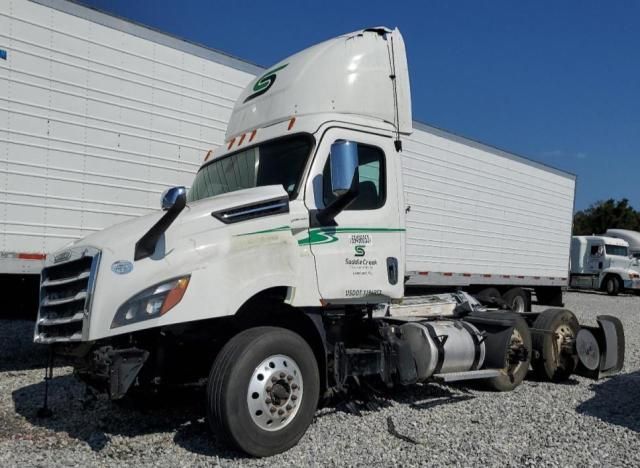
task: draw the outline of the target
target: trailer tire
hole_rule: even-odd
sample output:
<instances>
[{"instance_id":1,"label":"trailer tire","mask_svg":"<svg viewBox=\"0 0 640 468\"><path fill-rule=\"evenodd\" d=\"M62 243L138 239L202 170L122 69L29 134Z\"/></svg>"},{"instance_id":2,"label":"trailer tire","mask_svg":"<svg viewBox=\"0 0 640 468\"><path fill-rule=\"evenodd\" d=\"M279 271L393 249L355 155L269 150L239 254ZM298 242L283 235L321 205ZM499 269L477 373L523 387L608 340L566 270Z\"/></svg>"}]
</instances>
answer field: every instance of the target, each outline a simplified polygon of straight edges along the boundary
<instances>
[{"instance_id":1,"label":"trailer tire","mask_svg":"<svg viewBox=\"0 0 640 468\"><path fill-rule=\"evenodd\" d=\"M531 362L534 373L538 378L555 382L565 381L574 373L578 363L578 356L576 352L558 352L559 341L568 338L576 339L580 327L577 319L571 311L564 309L546 309L534 321L533 328L552 332L550 333L534 333L532 340L535 355Z\"/></svg>"},{"instance_id":2,"label":"trailer tire","mask_svg":"<svg viewBox=\"0 0 640 468\"><path fill-rule=\"evenodd\" d=\"M222 349L215 360L210 371L207 389L207 418L210 426L217 438L230 442L242 451L257 457L270 456L287 450L296 444L310 425L318 403L320 383L318 367L313 351L304 339L297 334L284 328L264 326L248 329L233 337Z\"/></svg>"},{"instance_id":3,"label":"trailer tire","mask_svg":"<svg viewBox=\"0 0 640 468\"><path fill-rule=\"evenodd\" d=\"M532 353L532 339L530 330L526 321L521 317L517 317L515 327L514 325L511 341L514 347L520 347L525 353L524 360L519 362L508 362L502 375L488 379L483 381L484 386L491 390L503 392L512 390L521 384L528 372Z\"/></svg>"},{"instance_id":4,"label":"trailer tire","mask_svg":"<svg viewBox=\"0 0 640 468\"><path fill-rule=\"evenodd\" d=\"M528 291L522 288L518 287L514 287L507 291L502 295L503 299L511 310L516 313L529 312L531 311L531 297Z\"/></svg>"},{"instance_id":5,"label":"trailer tire","mask_svg":"<svg viewBox=\"0 0 640 468\"><path fill-rule=\"evenodd\" d=\"M481 304L492 307L501 308L505 303L503 298L500 292L497 288L493 287L488 287L481 290L474 294L473 295Z\"/></svg>"},{"instance_id":6,"label":"trailer tire","mask_svg":"<svg viewBox=\"0 0 640 468\"><path fill-rule=\"evenodd\" d=\"M608 295L612 296L616 296L620 292L621 286L621 282L618 276L614 275L610 275L605 278L604 285L604 289Z\"/></svg>"}]
</instances>

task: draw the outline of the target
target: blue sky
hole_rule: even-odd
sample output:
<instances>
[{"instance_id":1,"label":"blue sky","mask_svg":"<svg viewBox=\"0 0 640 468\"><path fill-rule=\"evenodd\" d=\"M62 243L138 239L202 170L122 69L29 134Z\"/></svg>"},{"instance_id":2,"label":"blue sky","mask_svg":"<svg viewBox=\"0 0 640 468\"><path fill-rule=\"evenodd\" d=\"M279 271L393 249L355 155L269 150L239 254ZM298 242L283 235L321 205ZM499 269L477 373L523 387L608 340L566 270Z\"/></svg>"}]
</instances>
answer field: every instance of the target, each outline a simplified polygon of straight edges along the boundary
<instances>
[{"instance_id":1,"label":"blue sky","mask_svg":"<svg viewBox=\"0 0 640 468\"><path fill-rule=\"evenodd\" d=\"M414 119L505 149L571 172L578 175L576 209L582 209L599 199L627 197L636 209L640 207L640 2L634 0L604 1L417 1L413 2L381 1L286 0L267 2L240 0L213 1L209 0L81 0L86 4L267 67L302 48L336 35L366 27L380 25L400 28L405 38L410 68Z\"/></svg>"}]
</instances>

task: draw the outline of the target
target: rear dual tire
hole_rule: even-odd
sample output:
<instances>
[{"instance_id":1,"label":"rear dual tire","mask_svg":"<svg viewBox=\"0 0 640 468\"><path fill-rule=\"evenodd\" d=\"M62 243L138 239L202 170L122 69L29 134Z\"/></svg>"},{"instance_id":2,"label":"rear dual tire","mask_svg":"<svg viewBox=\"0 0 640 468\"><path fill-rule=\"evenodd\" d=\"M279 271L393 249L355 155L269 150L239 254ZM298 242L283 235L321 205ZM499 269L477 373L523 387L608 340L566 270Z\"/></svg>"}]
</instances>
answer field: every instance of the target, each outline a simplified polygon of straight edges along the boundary
<instances>
[{"instance_id":1,"label":"rear dual tire","mask_svg":"<svg viewBox=\"0 0 640 468\"><path fill-rule=\"evenodd\" d=\"M485 387L491 390L502 392L511 391L520 385L525 378L529 369L532 352L532 336L528 325L524 319L520 317L516 317L509 345L509 350L505 359L505 366L502 370L501 375L488 379L483 382ZM518 355L522 357L517 358Z\"/></svg>"},{"instance_id":2,"label":"rear dual tire","mask_svg":"<svg viewBox=\"0 0 640 468\"><path fill-rule=\"evenodd\" d=\"M541 330L533 335L533 348L535 352L535 356L531 363L534 373L538 378L555 382L566 381L574 372L578 363L578 357L575 351L575 341L580 327L577 319L571 311L564 309L548 309L541 313L534 322L533 329Z\"/></svg>"},{"instance_id":3,"label":"rear dual tire","mask_svg":"<svg viewBox=\"0 0 640 468\"><path fill-rule=\"evenodd\" d=\"M302 337L286 329L275 327L255 327L242 332L231 339L223 348L212 365L207 388L207 414L209 425L217 437L231 443L244 452L257 457L270 456L287 450L296 444L310 425L317 407L320 384L318 366L312 350Z\"/></svg>"},{"instance_id":4,"label":"rear dual tire","mask_svg":"<svg viewBox=\"0 0 640 468\"><path fill-rule=\"evenodd\" d=\"M507 305L513 312L522 313L531 311L531 297L529 293L525 290L519 287L515 287L510 289L503 294L503 299Z\"/></svg>"}]
</instances>

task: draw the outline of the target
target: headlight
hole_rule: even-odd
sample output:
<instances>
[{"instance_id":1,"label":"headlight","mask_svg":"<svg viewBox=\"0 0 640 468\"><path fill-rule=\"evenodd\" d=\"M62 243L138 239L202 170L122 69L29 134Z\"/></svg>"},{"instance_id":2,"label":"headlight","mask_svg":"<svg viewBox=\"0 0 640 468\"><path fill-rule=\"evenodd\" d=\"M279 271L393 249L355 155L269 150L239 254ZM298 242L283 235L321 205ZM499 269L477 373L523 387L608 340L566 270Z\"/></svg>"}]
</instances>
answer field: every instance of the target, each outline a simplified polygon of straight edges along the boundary
<instances>
[{"instance_id":1,"label":"headlight","mask_svg":"<svg viewBox=\"0 0 640 468\"><path fill-rule=\"evenodd\" d=\"M189 284L190 276L185 276L172 279L156 285L142 291L131 298L118 308L111 325L112 329L117 327L155 318L162 316L180 302Z\"/></svg>"}]
</instances>

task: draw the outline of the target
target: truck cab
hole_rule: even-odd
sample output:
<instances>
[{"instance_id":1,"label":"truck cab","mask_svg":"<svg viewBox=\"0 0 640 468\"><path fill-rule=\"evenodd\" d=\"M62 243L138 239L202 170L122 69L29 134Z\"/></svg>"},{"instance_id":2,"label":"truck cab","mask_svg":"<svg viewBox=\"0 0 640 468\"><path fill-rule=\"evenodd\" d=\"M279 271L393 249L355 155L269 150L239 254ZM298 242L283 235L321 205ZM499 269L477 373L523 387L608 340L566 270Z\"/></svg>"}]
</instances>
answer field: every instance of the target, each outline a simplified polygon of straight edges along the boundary
<instances>
[{"instance_id":1,"label":"truck cab","mask_svg":"<svg viewBox=\"0 0 640 468\"><path fill-rule=\"evenodd\" d=\"M579 289L605 290L609 295L616 295L623 290L640 290L640 275L635 259L630 256L628 243L622 239L606 236L573 236L571 246L571 263L570 286Z\"/></svg>"}]
</instances>

